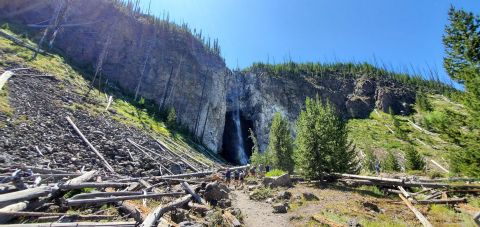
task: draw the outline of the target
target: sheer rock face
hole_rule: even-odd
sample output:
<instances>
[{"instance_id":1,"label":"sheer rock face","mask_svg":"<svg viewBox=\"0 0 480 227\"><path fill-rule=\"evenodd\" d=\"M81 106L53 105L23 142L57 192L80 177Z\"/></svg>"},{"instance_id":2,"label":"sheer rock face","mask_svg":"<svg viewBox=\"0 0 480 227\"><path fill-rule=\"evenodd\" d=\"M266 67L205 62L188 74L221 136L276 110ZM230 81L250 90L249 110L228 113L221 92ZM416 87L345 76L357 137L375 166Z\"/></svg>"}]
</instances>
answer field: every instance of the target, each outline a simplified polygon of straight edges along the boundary
<instances>
[{"instance_id":1,"label":"sheer rock face","mask_svg":"<svg viewBox=\"0 0 480 227\"><path fill-rule=\"evenodd\" d=\"M284 77L275 77L262 72L247 73L237 72L230 76L228 84L229 92L239 88L240 96L239 105L234 105L231 100L227 100L227 112L240 107L243 117L253 122L254 131L259 143L260 150L264 151L268 144L269 131L274 114L278 111L289 120L293 135L296 121L300 112L304 108L306 97L316 98L317 94L320 100L330 102L344 118L367 118L374 108L387 112L391 107L395 114L409 114L412 110L411 106L415 101L415 91L407 86L402 85L386 80L382 80L365 77L337 77L333 75L321 78L307 77L300 75L295 75Z\"/></svg>"},{"instance_id":2,"label":"sheer rock face","mask_svg":"<svg viewBox=\"0 0 480 227\"><path fill-rule=\"evenodd\" d=\"M101 76L111 82L116 83L126 91L134 94L139 84L139 96L155 101L159 106L165 108L174 107L177 113L178 122L188 128L211 150L218 151L221 147L224 126L226 106L226 96L225 75L228 71L222 59L204 48L203 44L189 33L166 23L155 26L151 22L115 5L112 0L84 0L80 1L70 1L63 24L70 24L60 29L53 44L65 57L84 69L94 70L105 49L107 54L102 66L103 70ZM50 19L55 13L60 1L40 0L16 0L14 1L1 1L0 6L0 19L4 19L21 24L35 24ZM38 30L36 39L42 36L43 28L32 28Z\"/></svg>"}]
</instances>

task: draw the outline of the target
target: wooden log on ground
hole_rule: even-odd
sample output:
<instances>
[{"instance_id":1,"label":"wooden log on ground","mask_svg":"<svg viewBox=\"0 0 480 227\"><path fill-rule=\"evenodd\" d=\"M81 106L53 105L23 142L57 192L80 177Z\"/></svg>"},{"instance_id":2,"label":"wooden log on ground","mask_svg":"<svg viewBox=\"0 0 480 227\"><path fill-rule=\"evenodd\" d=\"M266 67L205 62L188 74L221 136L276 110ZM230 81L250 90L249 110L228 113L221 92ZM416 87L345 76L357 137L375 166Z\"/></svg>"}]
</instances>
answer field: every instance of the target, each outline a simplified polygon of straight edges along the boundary
<instances>
[{"instance_id":1,"label":"wooden log on ground","mask_svg":"<svg viewBox=\"0 0 480 227\"><path fill-rule=\"evenodd\" d=\"M25 201L43 196L45 196L51 193L52 192L52 188L48 186L42 186L44 187L31 188L19 191L4 194L0 195L0 207L2 207L10 205L18 202Z\"/></svg>"},{"instance_id":2,"label":"wooden log on ground","mask_svg":"<svg viewBox=\"0 0 480 227\"><path fill-rule=\"evenodd\" d=\"M447 173L450 173L449 170L448 170L442 166L437 162L432 159L430 159L431 162L442 170Z\"/></svg>"},{"instance_id":3,"label":"wooden log on ground","mask_svg":"<svg viewBox=\"0 0 480 227\"><path fill-rule=\"evenodd\" d=\"M226 211L222 214L222 216L224 219L229 225L229 226L234 227L240 227L241 225L240 221L233 215L230 212Z\"/></svg>"},{"instance_id":4,"label":"wooden log on ground","mask_svg":"<svg viewBox=\"0 0 480 227\"><path fill-rule=\"evenodd\" d=\"M164 143L158 140L156 140L157 142L172 154L180 159L180 160L194 171L196 172L200 172L200 170L199 170L192 165L182 157L171 149Z\"/></svg>"},{"instance_id":5,"label":"wooden log on ground","mask_svg":"<svg viewBox=\"0 0 480 227\"><path fill-rule=\"evenodd\" d=\"M12 204L7 206L0 209L0 212L14 212L24 210L29 206L29 202L20 202L18 203ZM13 216L9 215L0 215L0 223L5 223L14 218Z\"/></svg>"},{"instance_id":6,"label":"wooden log on ground","mask_svg":"<svg viewBox=\"0 0 480 227\"><path fill-rule=\"evenodd\" d=\"M156 226L156 223L160 217L162 217L165 212L171 211L183 206L184 205L190 201L192 197L192 195L187 195L174 201L166 205L161 205L159 206L145 218L144 222L139 226L144 227L149 227Z\"/></svg>"},{"instance_id":7,"label":"wooden log on ground","mask_svg":"<svg viewBox=\"0 0 480 227\"><path fill-rule=\"evenodd\" d=\"M414 213L417 218L422 224L423 226L428 227L433 227L433 225L426 219L424 215L417 210L409 200L405 198L402 194L398 194L399 196L413 213Z\"/></svg>"},{"instance_id":8,"label":"wooden log on ground","mask_svg":"<svg viewBox=\"0 0 480 227\"><path fill-rule=\"evenodd\" d=\"M334 227L346 227L347 225L337 223L329 219L328 219L322 215L318 214L312 216L312 219L322 224L329 225L327 226Z\"/></svg>"},{"instance_id":9,"label":"wooden log on ground","mask_svg":"<svg viewBox=\"0 0 480 227\"><path fill-rule=\"evenodd\" d=\"M134 227L136 226L136 222L80 222L62 223L52 222L50 223L30 223L16 224L0 225L3 227L114 227L112 226L119 227Z\"/></svg>"},{"instance_id":10,"label":"wooden log on ground","mask_svg":"<svg viewBox=\"0 0 480 227\"><path fill-rule=\"evenodd\" d=\"M9 71L6 71L0 75L0 91L4 85L5 83L6 85L6 83L10 77L14 75L13 72Z\"/></svg>"},{"instance_id":11,"label":"wooden log on ground","mask_svg":"<svg viewBox=\"0 0 480 227\"><path fill-rule=\"evenodd\" d=\"M63 190L69 190L87 188L102 188L111 187L118 188L128 186L131 184L127 183L107 182L96 183L98 182L86 182L86 183L66 184L64 184L58 185L59 188Z\"/></svg>"},{"instance_id":12,"label":"wooden log on ground","mask_svg":"<svg viewBox=\"0 0 480 227\"><path fill-rule=\"evenodd\" d=\"M207 205L206 204L205 200L204 200L197 194L195 192L190 186L187 182L183 182L181 183L182 187L186 190L185 191L192 195L193 199L197 202L203 205Z\"/></svg>"},{"instance_id":13,"label":"wooden log on ground","mask_svg":"<svg viewBox=\"0 0 480 227\"><path fill-rule=\"evenodd\" d=\"M0 215L8 215L16 217L59 217L63 216L68 217L93 218L97 219L108 218L116 217L113 215L86 215L67 213L58 213L38 212L24 212L4 211L0 211Z\"/></svg>"},{"instance_id":14,"label":"wooden log on ground","mask_svg":"<svg viewBox=\"0 0 480 227\"><path fill-rule=\"evenodd\" d=\"M467 199L465 198L454 198L452 199L438 199L422 200L418 200L417 203L420 204L454 204L463 203L467 203Z\"/></svg>"},{"instance_id":15,"label":"wooden log on ground","mask_svg":"<svg viewBox=\"0 0 480 227\"><path fill-rule=\"evenodd\" d=\"M107 162L103 156L88 140L74 123L68 116L66 118L69 123L74 129L77 133L82 139L91 149L103 162L104 165L107 169L108 170L113 173L116 173L111 165Z\"/></svg>"},{"instance_id":16,"label":"wooden log on ground","mask_svg":"<svg viewBox=\"0 0 480 227\"><path fill-rule=\"evenodd\" d=\"M72 197L69 198L72 199L78 199L97 198L103 198L111 196L119 196L138 195L142 195L143 193L144 192L134 191L121 191L117 192L100 192L88 193L84 193L78 194Z\"/></svg>"},{"instance_id":17,"label":"wooden log on ground","mask_svg":"<svg viewBox=\"0 0 480 227\"><path fill-rule=\"evenodd\" d=\"M82 199L74 199L76 200L68 199L66 202L68 206L75 206L94 203L98 204L114 202L122 201L127 200L134 200L150 198L159 198L169 196L176 196L185 195L185 193L181 192L172 192L170 193L158 193L142 195L121 196L105 198Z\"/></svg>"},{"instance_id":18,"label":"wooden log on ground","mask_svg":"<svg viewBox=\"0 0 480 227\"><path fill-rule=\"evenodd\" d=\"M208 206L195 203L194 204L191 200L188 204L189 208L195 212L199 213L203 215L204 214L211 209Z\"/></svg>"},{"instance_id":19,"label":"wooden log on ground","mask_svg":"<svg viewBox=\"0 0 480 227\"><path fill-rule=\"evenodd\" d=\"M39 48L36 48L28 44L22 40L14 36L0 30L0 35L8 39L16 44L24 47L30 50L35 52L35 51L41 54L46 55L50 55L43 50Z\"/></svg>"}]
</instances>

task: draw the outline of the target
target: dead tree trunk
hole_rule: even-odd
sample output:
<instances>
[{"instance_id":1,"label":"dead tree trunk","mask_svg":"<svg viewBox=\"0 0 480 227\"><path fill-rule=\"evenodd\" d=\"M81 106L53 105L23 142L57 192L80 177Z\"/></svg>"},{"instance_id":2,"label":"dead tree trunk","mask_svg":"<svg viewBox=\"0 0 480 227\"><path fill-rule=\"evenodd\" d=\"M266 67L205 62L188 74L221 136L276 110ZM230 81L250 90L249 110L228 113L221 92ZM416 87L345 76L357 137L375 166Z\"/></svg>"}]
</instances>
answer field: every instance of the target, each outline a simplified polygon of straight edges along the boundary
<instances>
[{"instance_id":1,"label":"dead tree trunk","mask_svg":"<svg viewBox=\"0 0 480 227\"><path fill-rule=\"evenodd\" d=\"M187 195L174 201L164 206L161 205L159 206L145 218L144 222L139 226L144 227L149 227L156 226L156 221L157 223L158 219L162 217L164 213L174 210L186 204L191 200L192 196L193 195Z\"/></svg>"}]
</instances>

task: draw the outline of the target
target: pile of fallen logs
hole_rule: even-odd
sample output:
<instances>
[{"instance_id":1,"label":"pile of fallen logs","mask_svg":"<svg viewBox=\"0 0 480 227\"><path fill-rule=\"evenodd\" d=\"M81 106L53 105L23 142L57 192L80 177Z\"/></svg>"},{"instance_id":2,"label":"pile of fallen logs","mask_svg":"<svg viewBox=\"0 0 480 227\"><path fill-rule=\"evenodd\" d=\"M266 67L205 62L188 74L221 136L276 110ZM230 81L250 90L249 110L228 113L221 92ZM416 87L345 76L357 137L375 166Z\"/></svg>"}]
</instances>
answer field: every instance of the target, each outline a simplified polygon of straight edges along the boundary
<instances>
[{"instance_id":1,"label":"pile of fallen logs","mask_svg":"<svg viewBox=\"0 0 480 227\"><path fill-rule=\"evenodd\" d=\"M212 209L211 204L203 197L206 185L220 178L218 174L227 168L182 174L147 177L131 177L114 174L104 174L100 171L94 170L74 173L63 171L24 166L10 167L1 167L3 174L0 178L0 223L19 223L24 226L156 226L159 221L168 223L169 221L162 217L168 212L181 208L204 213ZM109 206L114 208L115 212L106 212ZM234 216L230 214L229 218L238 223ZM242 166L229 169L242 169L248 166ZM17 226L17 224L12 224L7 226ZM155 207L150 208L153 203Z\"/></svg>"},{"instance_id":2,"label":"pile of fallen logs","mask_svg":"<svg viewBox=\"0 0 480 227\"><path fill-rule=\"evenodd\" d=\"M384 190L385 193L398 195L401 199L416 216L421 223L425 226L432 226L428 220L415 208L414 204L440 204L457 205L456 209L460 210L464 209L469 210L476 210L474 209L469 209L467 203L468 199L465 195L476 195L480 194L480 184L471 184L476 179L458 179L454 178L448 179L428 180L424 180L413 177L407 178L391 178L345 174L335 174L330 177L335 177L338 181L350 186L374 185ZM475 221L480 222L480 213L476 214L473 213ZM453 181L462 181L467 183L449 183Z\"/></svg>"}]
</instances>

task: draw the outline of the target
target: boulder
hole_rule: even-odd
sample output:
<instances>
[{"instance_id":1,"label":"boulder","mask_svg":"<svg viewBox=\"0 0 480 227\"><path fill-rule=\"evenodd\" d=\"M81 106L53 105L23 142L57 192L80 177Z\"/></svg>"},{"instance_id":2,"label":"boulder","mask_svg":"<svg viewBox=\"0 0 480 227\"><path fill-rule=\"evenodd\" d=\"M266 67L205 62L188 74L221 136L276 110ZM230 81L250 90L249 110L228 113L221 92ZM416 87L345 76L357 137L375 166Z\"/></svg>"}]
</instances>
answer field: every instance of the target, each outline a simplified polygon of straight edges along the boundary
<instances>
[{"instance_id":1,"label":"boulder","mask_svg":"<svg viewBox=\"0 0 480 227\"><path fill-rule=\"evenodd\" d=\"M302 194L304 199L308 201L319 200L319 198L315 195L313 193L305 192L303 193Z\"/></svg>"},{"instance_id":2,"label":"boulder","mask_svg":"<svg viewBox=\"0 0 480 227\"><path fill-rule=\"evenodd\" d=\"M215 203L223 199L228 199L229 197L229 189L224 185L217 183L219 182L213 182L215 183L210 183L206 185L204 196L205 200L206 200L209 202L213 202Z\"/></svg>"},{"instance_id":3,"label":"boulder","mask_svg":"<svg viewBox=\"0 0 480 227\"><path fill-rule=\"evenodd\" d=\"M284 175L277 177L266 177L263 179L263 183L265 186L272 187L289 187L292 185L291 180L289 174L284 174Z\"/></svg>"},{"instance_id":4,"label":"boulder","mask_svg":"<svg viewBox=\"0 0 480 227\"><path fill-rule=\"evenodd\" d=\"M287 206L285 204L279 203L274 204L272 205L273 211L273 213L287 213Z\"/></svg>"},{"instance_id":5,"label":"boulder","mask_svg":"<svg viewBox=\"0 0 480 227\"><path fill-rule=\"evenodd\" d=\"M232 201L229 199L222 199L218 201L217 205L221 208L227 208L232 206Z\"/></svg>"},{"instance_id":6,"label":"boulder","mask_svg":"<svg viewBox=\"0 0 480 227\"><path fill-rule=\"evenodd\" d=\"M188 211L184 209L176 209L175 211L171 213L171 219L176 223L180 223L186 221L188 216Z\"/></svg>"},{"instance_id":7,"label":"boulder","mask_svg":"<svg viewBox=\"0 0 480 227\"><path fill-rule=\"evenodd\" d=\"M201 227L205 226L201 224L196 222L189 221L185 221L178 224L180 225L177 226L182 227Z\"/></svg>"},{"instance_id":8,"label":"boulder","mask_svg":"<svg viewBox=\"0 0 480 227\"><path fill-rule=\"evenodd\" d=\"M287 200L291 198L292 194L290 192L286 191L282 191L278 193L277 194L276 198L282 200Z\"/></svg>"}]
</instances>

